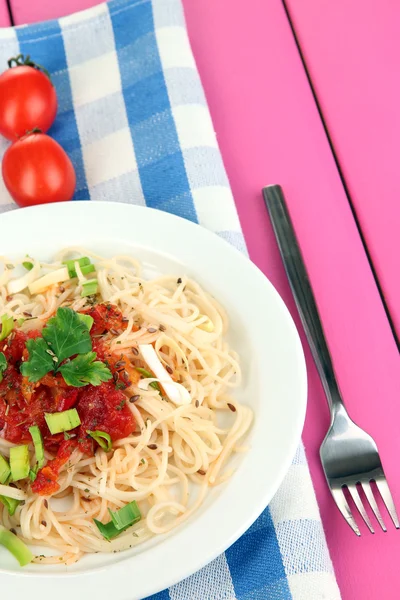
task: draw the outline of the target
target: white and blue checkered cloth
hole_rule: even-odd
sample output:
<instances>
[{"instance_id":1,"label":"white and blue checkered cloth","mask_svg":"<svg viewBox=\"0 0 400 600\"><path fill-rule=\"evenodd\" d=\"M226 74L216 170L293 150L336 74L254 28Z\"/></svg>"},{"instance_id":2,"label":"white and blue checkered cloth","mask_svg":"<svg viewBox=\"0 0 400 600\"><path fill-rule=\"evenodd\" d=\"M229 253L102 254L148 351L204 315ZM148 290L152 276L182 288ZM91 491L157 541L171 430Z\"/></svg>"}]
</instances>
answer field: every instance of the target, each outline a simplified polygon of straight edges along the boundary
<instances>
[{"instance_id":1,"label":"white and blue checkered cloth","mask_svg":"<svg viewBox=\"0 0 400 600\"><path fill-rule=\"evenodd\" d=\"M109 3L65 18L34 25L0 30L0 65L6 66L7 59L20 53L28 54L38 63L46 66L57 89L59 108L56 121L49 133L63 146L72 159L77 175L76 199L111 200L145 205L168 211L195 221L217 233L245 252L245 246L239 221L218 147L207 105L188 40L180 0L114 0ZM194 575L167 590L154 595L151 600L336 600L340 597L326 544L304 452L301 446L279 491L269 506L243 537L218 558ZM0 211L12 210L15 206L1 182L0 187ZM8 142L0 140L0 155L4 152Z\"/></svg>"}]
</instances>

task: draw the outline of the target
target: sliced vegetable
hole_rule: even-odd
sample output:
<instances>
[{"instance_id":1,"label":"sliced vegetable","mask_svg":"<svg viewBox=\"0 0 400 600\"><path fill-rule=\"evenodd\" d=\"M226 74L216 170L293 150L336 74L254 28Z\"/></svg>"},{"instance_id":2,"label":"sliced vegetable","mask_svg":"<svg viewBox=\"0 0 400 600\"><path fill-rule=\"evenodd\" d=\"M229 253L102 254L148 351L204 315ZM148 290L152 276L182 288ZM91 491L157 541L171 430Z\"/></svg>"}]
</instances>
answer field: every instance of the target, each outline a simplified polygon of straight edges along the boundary
<instances>
[{"instance_id":1,"label":"sliced vegetable","mask_svg":"<svg viewBox=\"0 0 400 600\"><path fill-rule=\"evenodd\" d=\"M115 537L137 522L141 519L141 514L136 502L137 501L133 501L115 512L109 510L110 515L112 520L108 523L104 524L94 518L95 523L103 537L109 540Z\"/></svg>"},{"instance_id":2,"label":"sliced vegetable","mask_svg":"<svg viewBox=\"0 0 400 600\"><path fill-rule=\"evenodd\" d=\"M143 377L148 378L154 378L154 374L141 367L135 367L136 369ZM159 385L158 382L154 381L149 384L153 389L155 389L161 393L161 390Z\"/></svg>"},{"instance_id":3,"label":"sliced vegetable","mask_svg":"<svg viewBox=\"0 0 400 600\"><path fill-rule=\"evenodd\" d=\"M93 519L93 520L103 537L108 540L112 539L117 536L121 533L124 531L122 530L118 530L115 526L113 522L111 521L106 524L104 524L96 519Z\"/></svg>"},{"instance_id":4,"label":"sliced vegetable","mask_svg":"<svg viewBox=\"0 0 400 600\"><path fill-rule=\"evenodd\" d=\"M97 431L99 430L93 431L87 430L86 433L95 440L104 451L109 452L112 448L112 442L111 437L108 433L101 431Z\"/></svg>"},{"instance_id":5,"label":"sliced vegetable","mask_svg":"<svg viewBox=\"0 0 400 600\"><path fill-rule=\"evenodd\" d=\"M191 398L187 389L182 385L173 381L173 380L162 364L155 350L151 344L143 344L138 346L143 358L157 379L161 380L165 393L172 402L177 405L186 405L191 403Z\"/></svg>"},{"instance_id":6,"label":"sliced vegetable","mask_svg":"<svg viewBox=\"0 0 400 600\"><path fill-rule=\"evenodd\" d=\"M36 479L38 470L38 464L36 464L34 468L29 470L29 478L33 483Z\"/></svg>"},{"instance_id":7,"label":"sliced vegetable","mask_svg":"<svg viewBox=\"0 0 400 600\"><path fill-rule=\"evenodd\" d=\"M78 317L87 327L89 331L91 330L94 320L90 315L81 313L77 313Z\"/></svg>"},{"instance_id":8,"label":"sliced vegetable","mask_svg":"<svg viewBox=\"0 0 400 600\"><path fill-rule=\"evenodd\" d=\"M67 266L68 271L70 279L78 277L76 272L75 263L77 262L83 274L89 273L95 270L94 264L92 266L90 259L87 257L80 257L82 258L63 261L63 264ZM85 269L85 273L83 269L86 267L90 267L90 270Z\"/></svg>"},{"instance_id":9,"label":"sliced vegetable","mask_svg":"<svg viewBox=\"0 0 400 600\"><path fill-rule=\"evenodd\" d=\"M10 516L13 516L15 512L16 508L17 508L21 501L11 498L9 498L5 496L0 496L0 500L7 509L8 512Z\"/></svg>"},{"instance_id":10,"label":"sliced vegetable","mask_svg":"<svg viewBox=\"0 0 400 600\"><path fill-rule=\"evenodd\" d=\"M81 271L83 275L86 275L96 271L95 266L94 264L91 264L81 267Z\"/></svg>"},{"instance_id":11,"label":"sliced vegetable","mask_svg":"<svg viewBox=\"0 0 400 600\"><path fill-rule=\"evenodd\" d=\"M33 269L33 263L29 261L24 261L22 264L25 269L29 271Z\"/></svg>"},{"instance_id":12,"label":"sliced vegetable","mask_svg":"<svg viewBox=\"0 0 400 600\"><path fill-rule=\"evenodd\" d=\"M138 506L134 500L125 506L114 512L110 510L109 511L112 520L107 523L102 523L96 519L93 519L102 536L106 538L106 540L110 540L118 535L139 521L142 517Z\"/></svg>"},{"instance_id":13,"label":"sliced vegetable","mask_svg":"<svg viewBox=\"0 0 400 600\"><path fill-rule=\"evenodd\" d=\"M141 518L141 514L138 506L136 502L137 501L133 501L116 511L111 511L109 508L109 513L111 517L113 523L115 527L119 530L123 530L139 521Z\"/></svg>"},{"instance_id":14,"label":"sliced vegetable","mask_svg":"<svg viewBox=\"0 0 400 600\"><path fill-rule=\"evenodd\" d=\"M5 547L8 551L12 553L22 567L28 564L33 560L33 556L31 552L27 546L15 535L11 531L7 530L4 526L0 525L0 544Z\"/></svg>"},{"instance_id":15,"label":"sliced vegetable","mask_svg":"<svg viewBox=\"0 0 400 600\"><path fill-rule=\"evenodd\" d=\"M31 294L37 294L41 292L52 285L66 281L70 279L67 267L63 267L46 274L38 279L29 284L28 288Z\"/></svg>"},{"instance_id":16,"label":"sliced vegetable","mask_svg":"<svg viewBox=\"0 0 400 600\"><path fill-rule=\"evenodd\" d=\"M6 369L7 369L8 365L6 357L3 352L0 352L0 383L3 379L3 374Z\"/></svg>"},{"instance_id":17,"label":"sliced vegetable","mask_svg":"<svg viewBox=\"0 0 400 600\"><path fill-rule=\"evenodd\" d=\"M26 500L27 498L27 494L22 490L15 487L12 487L8 485L1 485L0 483L0 495L5 496L9 498L13 498L17 500Z\"/></svg>"},{"instance_id":18,"label":"sliced vegetable","mask_svg":"<svg viewBox=\"0 0 400 600\"><path fill-rule=\"evenodd\" d=\"M83 282L82 287L81 297L84 297L96 294L98 290L98 280L96 279L90 279L85 282Z\"/></svg>"},{"instance_id":19,"label":"sliced vegetable","mask_svg":"<svg viewBox=\"0 0 400 600\"><path fill-rule=\"evenodd\" d=\"M8 479L10 475L11 472L9 464L7 460L1 455L0 456L0 484L5 484Z\"/></svg>"},{"instance_id":20,"label":"sliced vegetable","mask_svg":"<svg viewBox=\"0 0 400 600\"><path fill-rule=\"evenodd\" d=\"M0 335L0 341L2 341L10 334L14 327L14 322L13 318L8 316L7 314L3 314L1 317L1 326L2 324Z\"/></svg>"},{"instance_id":21,"label":"sliced vegetable","mask_svg":"<svg viewBox=\"0 0 400 600\"><path fill-rule=\"evenodd\" d=\"M19 278L10 280L7 285L7 289L9 294L14 294L18 293L26 288L36 280L39 276L41 267L39 262L35 263L24 263L23 262L24 266L29 264L31 266L27 273L20 277Z\"/></svg>"},{"instance_id":22,"label":"sliced vegetable","mask_svg":"<svg viewBox=\"0 0 400 600\"><path fill-rule=\"evenodd\" d=\"M39 427L35 425L29 428L29 431L31 435L34 446L37 463L39 470L43 466L45 461L44 452L44 446L42 436Z\"/></svg>"},{"instance_id":23,"label":"sliced vegetable","mask_svg":"<svg viewBox=\"0 0 400 600\"><path fill-rule=\"evenodd\" d=\"M52 435L73 429L81 424L80 418L77 409L73 408L66 411L54 413L45 413L45 419L50 431Z\"/></svg>"},{"instance_id":24,"label":"sliced vegetable","mask_svg":"<svg viewBox=\"0 0 400 600\"><path fill-rule=\"evenodd\" d=\"M29 457L29 449L28 445L21 445L19 446L15 446L10 448L10 464L12 480L17 481L28 477L30 468Z\"/></svg>"}]
</instances>

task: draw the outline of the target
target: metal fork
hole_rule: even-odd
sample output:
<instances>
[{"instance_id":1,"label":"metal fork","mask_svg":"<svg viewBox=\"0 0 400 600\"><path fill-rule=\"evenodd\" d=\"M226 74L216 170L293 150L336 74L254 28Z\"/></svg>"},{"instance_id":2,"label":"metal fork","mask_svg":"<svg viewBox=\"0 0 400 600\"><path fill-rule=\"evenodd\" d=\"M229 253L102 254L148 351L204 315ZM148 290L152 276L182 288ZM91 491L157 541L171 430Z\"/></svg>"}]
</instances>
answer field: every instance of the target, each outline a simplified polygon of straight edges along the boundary
<instances>
[{"instance_id":1,"label":"metal fork","mask_svg":"<svg viewBox=\"0 0 400 600\"><path fill-rule=\"evenodd\" d=\"M296 303L327 398L331 415L331 424L320 449L320 457L330 491L337 506L349 525L357 535L361 535L344 492L346 488L370 531L374 534L374 530L360 494L361 489L382 529L387 531L370 482L375 482L396 529L400 527L394 503L384 472L377 447L372 437L355 424L348 415L342 399L314 297L293 227L280 186L275 185L264 188L263 193L285 268Z\"/></svg>"}]
</instances>

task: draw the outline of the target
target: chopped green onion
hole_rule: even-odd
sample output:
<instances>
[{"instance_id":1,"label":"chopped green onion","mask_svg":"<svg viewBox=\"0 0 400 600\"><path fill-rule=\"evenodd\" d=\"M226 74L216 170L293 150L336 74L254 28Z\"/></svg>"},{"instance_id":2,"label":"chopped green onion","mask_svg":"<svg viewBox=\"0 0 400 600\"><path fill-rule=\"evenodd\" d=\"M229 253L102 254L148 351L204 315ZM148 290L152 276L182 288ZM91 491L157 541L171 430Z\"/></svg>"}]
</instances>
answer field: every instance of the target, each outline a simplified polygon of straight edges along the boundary
<instances>
[{"instance_id":1,"label":"chopped green onion","mask_svg":"<svg viewBox=\"0 0 400 600\"><path fill-rule=\"evenodd\" d=\"M109 452L112 448L112 442L111 438L109 434L105 432L96 430L97 431L93 431L87 430L86 433L96 441L104 451Z\"/></svg>"},{"instance_id":2,"label":"chopped green onion","mask_svg":"<svg viewBox=\"0 0 400 600\"><path fill-rule=\"evenodd\" d=\"M113 523L115 527L119 530L123 530L139 521L141 518L141 514L138 506L135 500L131 502L115 512L108 509Z\"/></svg>"},{"instance_id":3,"label":"chopped green onion","mask_svg":"<svg viewBox=\"0 0 400 600\"><path fill-rule=\"evenodd\" d=\"M20 566L24 566L28 564L33 560L33 556L28 547L15 535L11 531L7 530L4 526L0 525L0 544L10 551L17 560L19 562Z\"/></svg>"},{"instance_id":4,"label":"chopped green onion","mask_svg":"<svg viewBox=\"0 0 400 600\"><path fill-rule=\"evenodd\" d=\"M77 261L83 273L82 267L88 266L92 263L88 257L82 257L82 258L64 261L63 264L67 265L68 272L71 279L77 277L77 275L75 267L75 264Z\"/></svg>"},{"instance_id":5,"label":"chopped green onion","mask_svg":"<svg viewBox=\"0 0 400 600\"><path fill-rule=\"evenodd\" d=\"M32 482L33 482L36 480L38 468L38 466L37 462L34 468L35 469L30 469L29 473L29 477Z\"/></svg>"},{"instance_id":6,"label":"chopped green onion","mask_svg":"<svg viewBox=\"0 0 400 600\"><path fill-rule=\"evenodd\" d=\"M29 459L29 449L28 445L19 445L21 446L10 447L10 464L12 480L17 481L28 477L30 468Z\"/></svg>"},{"instance_id":7,"label":"chopped green onion","mask_svg":"<svg viewBox=\"0 0 400 600\"><path fill-rule=\"evenodd\" d=\"M93 317L92 317L89 315L81 313L77 313L77 315L82 322L86 325L89 331L90 331L94 321Z\"/></svg>"},{"instance_id":8,"label":"chopped green onion","mask_svg":"<svg viewBox=\"0 0 400 600\"><path fill-rule=\"evenodd\" d=\"M96 279L90 279L82 283L82 288L81 297L84 297L93 295L97 293L98 289L98 280Z\"/></svg>"},{"instance_id":9,"label":"chopped green onion","mask_svg":"<svg viewBox=\"0 0 400 600\"><path fill-rule=\"evenodd\" d=\"M25 260L22 264L25 269L29 271L32 270L33 266L34 266L32 262L26 261Z\"/></svg>"},{"instance_id":10,"label":"chopped green onion","mask_svg":"<svg viewBox=\"0 0 400 600\"><path fill-rule=\"evenodd\" d=\"M0 341L2 341L10 334L14 327L14 322L13 318L8 316L7 314L3 314L1 317L1 326Z\"/></svg>"},{"instance_id":11,"label":"chopped green onion","mask_svg":"<svg viewBox=\"0 0 400 600\"><path fill-rule=\"evenodd\" d=\"M54 413L45 413L45 419L50 431L52 435L73 429L81 424L78 412L75 408L66 411Z\"/></svg>"},{"instance_id":12,"label":"chopped green onion","mask_svg":"<svg viewBox=\"0 0 400 600\"><path fill-rule=\"evenodd\" d=\"M110 540L115 537L119 535L124 530L118 530L115 526L112 521L111 521L106 524L104 524L96 519L93 519L93 520L100 532L103 536L105 539Z\"/></svg>"},{"instance_id":13,"label":"chopped green onion","mask_svg":"<svg viewBox=\"0 0 400 600\"><path fill-rule=\"evenodd\" d=\"M0 352L0 382L2 382L3 378L3 373L7 368L8 366L7 359L3 352Z\"/></svg>"},{"instance_id":14,"label":"chopped green onion","mask_svg":"<svg viewBox=\"0 0 400 600\"><path fill-rule=\"evenodd\" d=\"M24 323L26 319L24 318L20 318L17 320L17 324L20 328L21 327L23 323Z\"/></svg>"},{"instance_id":15,"label":"chopped green onion","mask_svg":"<svg viewBox=\"0 0 400 600\"><path fill-rule=\"evenodd\" d=\"M96 271L95 266L94 264L91 264L81 267L81 271L83 275L86 275Z\"/></svg>"},{"instance_id":16,"label":"chopped green onion","mask_svg":"<svg viewBox=\"0 0 400 600\"><path fill-rule=\"evenodd\" d=\"M4 457L0 455L0 484L5 484L7 481L9 477L11 472L10 467L8 462Z\"/></svg>"},{"instance_id":17,"label":"chopped green onion","mask_svg":"<svg viewBox=\"0 0 400 600\"><path fill-rule=\"evenodd\" d=\"M105 539L109 540L115 537L137 522L141 519L141 514L136 502L137 501L132 501L132 502L120 509L114 512L110 510L109 511L112 520L105 524L104 524L94 518L94 522Z\"/></svg>"},{"instance_id":18,"label":"chopped green onion","mask_svg":"<svg viewBox=\"0 0 400 600\"><path fill-rule=\"evenodd\" d=\"M135 367L138 372L145 378L154 378L154 375L150 372L143 368L137 367ZM154 389L155 389L161 393L161 390L159 385L158 382L152 382L148 385Z\"/></svg>"},{"instance_id":19,"label":"chopped green onion","mask_svg":"<svg viewBox=\"0 0 400 600\"><path fill-rule=\"evenodd\" d=\"M43 466L45 461L44 454L44 448L42 436L39 427L35 425L29 428L29 431L31 435L34 446L38 467L39 469Z\"/></svg>"},{"instance_id":20,"label":"chopped green onion","mask_svg":"<svg viewBox=\"0 0 400 600\"><path fill-rule=\"evenodd\" d=\"M76 270L75 271L74 261L64 261L63 265L64 264L66 264L68 270L68 274L71 279L77 277Z\"/></svg>"},{"instance_id":21,"label":"chopped green onion","mask_svg":"<svg viewBox=\"0 0 400 600\"><path fill-rule=\"evenodd\" d=\"M16 508L17 508L21 501L1 495L0 496L0 502L2 502L7 509L8 512L10 516L13 516L15 512Z\"/></svg>"}]
</instances>

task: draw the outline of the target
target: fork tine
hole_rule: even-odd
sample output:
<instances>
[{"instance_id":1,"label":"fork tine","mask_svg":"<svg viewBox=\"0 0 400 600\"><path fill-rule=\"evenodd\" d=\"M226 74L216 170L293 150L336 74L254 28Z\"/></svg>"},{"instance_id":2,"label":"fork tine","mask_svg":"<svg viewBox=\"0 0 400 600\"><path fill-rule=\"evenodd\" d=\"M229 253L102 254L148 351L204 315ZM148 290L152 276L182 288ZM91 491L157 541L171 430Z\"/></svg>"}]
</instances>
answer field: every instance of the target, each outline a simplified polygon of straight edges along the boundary
<instances>
[{"instance_id":1,"label":"fork tine","mask_svg":"<svg viewBox=\"0 0 400 600\"><path fill-rule=\"evenodd\" d=\"M385 477L383 476L375 479L376 484L381 495L385 505L396 528L396 530L400 528L399 518L398 517L393 499L388 485Z\"/></svg>"},{"instance_id":2,"label":"fork tine","mask_svg":"<svg viewBox=\"0 0 400 600\"><path fill-rule=\"evenodd\" d=\"M386 532L387 530L380 512L374 495L369 482L362 482L362 487L369 503L375 516L379 523L383 531Z\"/></svg>"},{"instance_id":3,"label":"fork tine","mask_svg":"<svg viewBox=\"0 0 400 600\"><path fill-rule=\"evenodd\" d=\"M355 484L348 484L347 487L355 504L363 519L372 534L374 531L368 515L365 509L356 486Z\"/></svg>"},{"instance_id":4,"label":"fork tine","mask_svg":"<svg viewBox=\"0 0 400 600\"><path fill-rule=\"evenodd\" d=\"M337 506L343 516L347 522L356 534L358 536L362 535L361 534L356 522L352 515L351 510L345 497L342 489L336 488L331 488L331 492Z\"/></svg>"}]
</instances>

